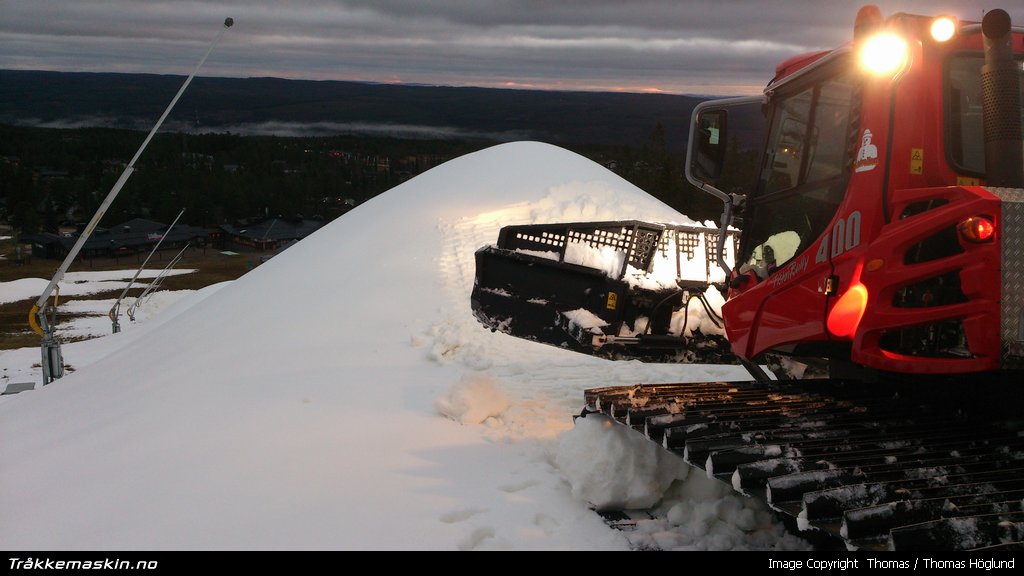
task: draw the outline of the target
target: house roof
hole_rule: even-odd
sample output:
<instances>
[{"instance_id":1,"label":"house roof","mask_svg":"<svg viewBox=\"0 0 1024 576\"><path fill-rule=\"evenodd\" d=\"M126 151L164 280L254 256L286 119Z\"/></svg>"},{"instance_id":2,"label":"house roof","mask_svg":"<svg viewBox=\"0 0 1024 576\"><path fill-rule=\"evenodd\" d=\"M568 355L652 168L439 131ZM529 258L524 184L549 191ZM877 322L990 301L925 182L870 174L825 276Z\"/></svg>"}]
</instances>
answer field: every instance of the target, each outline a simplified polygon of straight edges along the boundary
<instances>
[{"instance_id":1,"label":"house roof","mask_svg":"<svg viewBox=\"0 0 1024 576\"><path fill-rule=\"evenodd\" d=\"M154 233L161 232L166 229L167 225L163 223L141 218L135 218L113 227L112 230L123 230L127 227L131 232Z\"/></svg>"},{"instance_id":2,"label":"house roof","mask_svg":"<svg viewBox=\"0 0 1024 576\"><path fill-rule=\"evenodd\" d=\"M98 250L111 247L115 248L126 247L135 248L154 245L166 231L167 225L144 219L134 219L110 228L97 228L83 246L83 250ZM170 243L187 241L199 237L207 237L207 231L203 228L178 224L174 226L166 236L164 242ZM78 239L78 235L65 236L49 233L22 235L24 241L40 244L58 243L69 250Z\"/></svg>"},{"instance_id":3,"label":"house roof","mask_svg":"<svg viewBox=\"0 0 1024 576\"><path fill-rule=\"evenodd\" d=\"M231 235L257 240L273 241L294 240L302 239L324 226L325 222L321 220L299 219L270 218L265 220L251 223L246 226L223 225L221 228Z\"/></svg>"}]
</instances>

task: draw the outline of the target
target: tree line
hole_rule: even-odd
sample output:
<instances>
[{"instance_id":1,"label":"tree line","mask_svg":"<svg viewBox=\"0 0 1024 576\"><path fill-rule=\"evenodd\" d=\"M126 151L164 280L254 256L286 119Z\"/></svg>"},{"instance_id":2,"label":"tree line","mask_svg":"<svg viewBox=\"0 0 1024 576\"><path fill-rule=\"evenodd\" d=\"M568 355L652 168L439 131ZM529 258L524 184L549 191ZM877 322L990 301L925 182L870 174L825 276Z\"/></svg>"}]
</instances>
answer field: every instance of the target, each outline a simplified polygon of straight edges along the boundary
<instances>
[{"instance_id":1,"label":"tree line","mask_svg":"<svg viewBox=\"0 0 1024 576\"><path fill-rule=\"evenodd\" d=\"M168 222L184 207L189 225L211 227L245 218L269 216L329 219L442 162L496 144L485 140L421 140L357 135L318 137L245 136L228 133L193 134L163 133L156 136L135 166L136 170L103 220L108 225L139 217ZM143 132L104 128L61 129L0 125L0 217L21 232L56 231L59 225L86 221L92 216L144 138ZM689 187L682 174L683 153L668 150L664 128L658 123L643 146L586 144L564 146L603 164L647 192L695 219L716 218L720 210L716 202Z\"/></svg>"}]
</instances>

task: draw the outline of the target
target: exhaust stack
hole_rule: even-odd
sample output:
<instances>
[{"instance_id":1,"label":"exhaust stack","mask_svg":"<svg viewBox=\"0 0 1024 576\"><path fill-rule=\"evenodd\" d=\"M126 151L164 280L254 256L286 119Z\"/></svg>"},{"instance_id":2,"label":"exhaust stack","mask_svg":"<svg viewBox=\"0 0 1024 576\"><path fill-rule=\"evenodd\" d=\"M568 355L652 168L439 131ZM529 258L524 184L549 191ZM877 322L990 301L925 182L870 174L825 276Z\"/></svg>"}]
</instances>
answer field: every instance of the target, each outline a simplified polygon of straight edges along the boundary
<instances>
[{"instance_id":1,"label":"exhaust stack","mask_svg":"<svg viewBox=\"0 0 1024 576\"><path fill-rule=\"evenodd\" d=\"M989 186L999 187L1024 188L1024 147L1022 143L1020 80L1020 65L1014 58L1012 47L1011 20L1007 12L996 8L985 14L982 24L984 40L985 64L982 69L982 93L985 152L986 181Z\"/></svg>"}]
</instances>

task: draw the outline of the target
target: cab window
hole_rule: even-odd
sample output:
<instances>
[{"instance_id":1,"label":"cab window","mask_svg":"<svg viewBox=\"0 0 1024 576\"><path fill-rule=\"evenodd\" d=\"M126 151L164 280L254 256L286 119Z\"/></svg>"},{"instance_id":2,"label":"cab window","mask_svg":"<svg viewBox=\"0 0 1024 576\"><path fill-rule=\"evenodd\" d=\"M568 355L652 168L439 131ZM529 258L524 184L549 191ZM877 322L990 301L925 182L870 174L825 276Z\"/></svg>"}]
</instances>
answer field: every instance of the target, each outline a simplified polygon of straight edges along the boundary
<instances>
[{"instance_id":1,"label":"cab window","mask_svg":"<svg viewBox=\"0 0 1024 576\"><path fill-rule=\"evenodd\" d=\"M818 79L787 94L776 94L759 190L749 202L745 224L744 253L740 255L741 272L752 269L765 278L806 249L823 234L843 199L850 165L851 136L857 127L851 125L851 109L857 88L855 75L848 72L845 66L833 67Z\"/></svg>"},{"instance_id":2,"label":"cab window","mask_svg":"<svg viewBox=\"0 0 1024 576\"><path fill-rule=\"evenodd\" d=\"M946 118L947 136L946 140L947 156L952 166L960 172L983 177L985 173L983 112L982 97L982 68L984 64L984 58L982 54L965 53L956 55L946 65ZM1018 60L1018 69L1021 74L1021 97L1024 102L1024 62ZM1021 118L1024 123L1024 107L1021 108Z\"/></svg>"}]
</instances>

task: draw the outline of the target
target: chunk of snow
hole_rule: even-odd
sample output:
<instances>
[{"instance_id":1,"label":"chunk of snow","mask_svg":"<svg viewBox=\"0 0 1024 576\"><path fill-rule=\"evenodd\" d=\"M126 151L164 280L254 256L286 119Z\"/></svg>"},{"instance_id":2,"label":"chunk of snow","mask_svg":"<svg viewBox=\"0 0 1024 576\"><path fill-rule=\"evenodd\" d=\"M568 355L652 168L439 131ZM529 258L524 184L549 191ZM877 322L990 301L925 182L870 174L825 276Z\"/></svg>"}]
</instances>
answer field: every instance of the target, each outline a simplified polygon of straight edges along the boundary
<instances>
[{"instance_id":1,"label":"chunk of snow","mask_svg":"<svg viewBox=\"0 0 1024 576\"><path fill-rule=\"evenodd\" d=\"M544 251L524 249L516 249L514 252L539 258L556 261L560 258L558 252L552 251Z\"/></svg>"},{"instance_id":2,"label":"chunk of snow","mask_svg":"<svg viewBox=\"0 0 1024 576\"><path fill-rule=\"evenodd\" d=\"M472 373L466 375L446 393L435 400L435 406L441 414L464 424L479 424L492 417L496 418L501 417L510 405L508 398L499 389L492 378L486 374Z\"/></svg>"},{"instance_id":3,"label":"chunk of snow","mask_svg":"<svg viewBox=\"0 0 1024 576\"><path fill-rule=\"evenodd\" d=\"M673 481L687 477L687 465L641 435L602 416L592 415L577 419L575 427L560 437L554 462L572 486L572 495L601 509L647 508L656 504Z\"/></svg>"},{"instance_id":4,"label":"chunk of snow","mask_svg":"<svg viewBox=\"0 0 1024 576\"><path fill-rule=\"evenodd\" d=\"M609 324L599 317L586 309L581 308L575 310L567 311L562 313L571 323L584 329L605 327Z\"/></svg>"},{"instance_id":5,"label":"chunk of snow","mask_svg":"<svg viewBox=\"0 0 1024 576\"><path fill-rule=\"evenodd\" d=\"M806 507L803 507L797 517L797 526L800 531L807 531L811 529L810 523L808 519L807 511Z\"/></svg>"},{"instance_id":6,"label":"chunk of snow","mask_svg":"<svg viewBox=\"0 0 1024 576\"><path fill-rule=\"evenodd\" d=\"M666 491L660 509L666 509L664 520L660 520L661 516L647 523L646 529L652 533L669 534L674 536L676 549L689 550L737 550L766 549L784 550L808 549L808 544L792 535L784 534L782 528L774 519L774 515L762 502L742 496L730 490L727 484L706 477L700 474L691 474L684 480L678 481ZM663 537L661 542L671 542L668 538Z\"/></svg>"},{"instance_id":7,"label":"chunk of snow","mask_svg":"<svg viewBox=\"0 0 1024 576\"><path fill-rule=\"evenodd\" d=\"M625 259L625 253L610 246L603 246L595 247L583 242L569 241L565 247L565 262L593 268L603 272L609 277L617 280L620 276Z\"/></svg>"},{"instance_id":8,"label":"chunk of snow","mask_svg":"<svg viewBox=\"0 0 1024 576\"><path fill-rule=\"evenodd\" d=\"M734 490L740 493L746 494L745 493L742 487L742 479L740 475L739 469L733 471L731 478L731 484Z\"/></svg>"},{"instance_id":9,"label":"chunk of snow","mask_svg":"<svg viewBox=\"0 0 1024 576\"><path fill-rule=\"evenodd\" d=\"M677 335L690 335L695 330L700 330L704 335L717 334L724 334L721 320L713 320L704 306L697 297L691 297L684 307L673 313L670 322L670 332ZM704 297L713 313L720 317L724 299L716 288L710 287L703 292Z\"/></svg>"}]
</instances>

